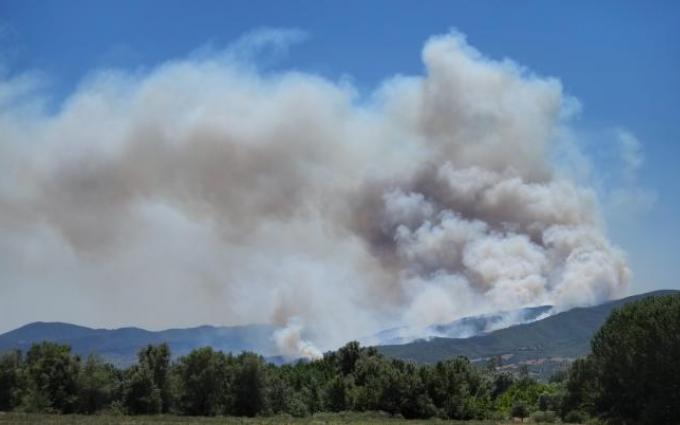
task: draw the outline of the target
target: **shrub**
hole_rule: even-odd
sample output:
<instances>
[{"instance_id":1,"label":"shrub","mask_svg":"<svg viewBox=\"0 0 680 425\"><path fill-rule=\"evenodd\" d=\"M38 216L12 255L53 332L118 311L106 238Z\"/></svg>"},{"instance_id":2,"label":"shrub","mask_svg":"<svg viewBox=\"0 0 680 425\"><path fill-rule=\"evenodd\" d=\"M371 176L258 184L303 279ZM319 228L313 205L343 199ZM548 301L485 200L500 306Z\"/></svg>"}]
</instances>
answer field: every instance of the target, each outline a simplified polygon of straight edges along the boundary
<instances>
[{"instance_id":1,"label":"shrub","mask_svg":"<svg viewBox=\"0 0 680 425\"><path fill-rule=\"evenodd\" d=\"M515 403L512 407L511 412L512 417L517 417L523 420L525 417L529 416L529 411L528 407L526 403L522 401L520 401Z\"/></svg>"},{"instance_id":2,"label":"shrub","mask_svg":"<svg viewBox=\"0 0 680 425\"><path fill-rule=\"evenodd\" d=\"M564 422L569 423L575 423L579 424L585 422L588 418L588 417L584 412L577 410L572 410L566 414L564 418Z\"/></svg>"},{"instance_id":3,"label":"shrub","mask_svg":"<svg viewBox=\"0 0 680 425\"><path fill-rule=\"evenodd\" d=\"M557 422L557 416L555 412L550 410L540 411L535 412L530 416L533 422L542 423L553 423Z\"/></svg>"}]
</instances>

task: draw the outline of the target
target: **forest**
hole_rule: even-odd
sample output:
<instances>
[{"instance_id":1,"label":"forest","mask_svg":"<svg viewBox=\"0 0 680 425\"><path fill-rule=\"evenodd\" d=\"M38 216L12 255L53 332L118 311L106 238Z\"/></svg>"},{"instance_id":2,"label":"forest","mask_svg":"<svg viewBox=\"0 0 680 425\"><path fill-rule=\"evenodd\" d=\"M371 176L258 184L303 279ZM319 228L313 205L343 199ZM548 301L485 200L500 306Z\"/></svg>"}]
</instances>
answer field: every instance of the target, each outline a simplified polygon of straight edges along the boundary
<instances>
[{"instance_id":1,"label":"forest","mask_svg":"<svg viewBox=\"0 0 680 425\"><path fill-rule=\"evenodd\" d=\"M211 416L268 416L285 414L294 417L307 417L325 412L382 412L386 415L408 419L440 418L456 420L530 418L537 422L549 422L631 424L680 424L680 295L645 298L616 310L593 338L591 354L572 363L569 369L556 373L546 382L538 382L524 366L514 373L499 370L497 359L490 359L481 367L462 357L431 364L419 364L385 357L374 347L362 347L356 342L351 342L318 360L275 366L254 353L223 353L206 346L174 360L166 344L147 346L139 352L137 364L122 370L92 355L84 359L71 353L69 346L46 342L33 345L25 354L14 350L0 356L0 411L67 414L96 414Z\"/></svg>"}]
</instances>

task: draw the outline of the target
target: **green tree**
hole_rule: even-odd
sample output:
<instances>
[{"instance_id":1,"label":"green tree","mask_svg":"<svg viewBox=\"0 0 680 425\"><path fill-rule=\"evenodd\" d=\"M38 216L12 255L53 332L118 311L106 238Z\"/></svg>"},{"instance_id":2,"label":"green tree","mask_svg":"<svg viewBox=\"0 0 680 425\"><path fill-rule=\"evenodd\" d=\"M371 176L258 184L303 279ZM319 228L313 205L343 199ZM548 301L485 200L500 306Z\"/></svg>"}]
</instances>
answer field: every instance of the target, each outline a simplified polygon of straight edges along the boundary
<instances>
[{"instance_id":1,"label":"green tree","mask_svg":"<svg viewBox=\"0 0 680 425\"><path fill-rule=\"evenodd\" d=\"M344 375L350 374L354 371L356 363L360 359L361 353L361 349L360 344L356 341L351 341L337 351L337 353L340 369Z\"/></svg>"},{"instance_id":2,"label":"green tree","mask_svg":"<svg viewBox=\"0 0 680 425\"><path fill-rule=\"evenodd\" d=\"M267 406L266 392L268 383L267 366L261 356L251 353L243 353L237 359L237 369L235 373L234 386L234 404L233 408L236 415L249 416L254 416L264 411Z\"/></svg>"},{"instance_id":3,"label":"green tree","mask_svg":"<svg viewBox=\"0 0 680 425\"><path fill-rule=\"evenodd\" d=\"M268 406L271 412L275 414L282 413L289 413L295 397L295 391L289 383L285 379L277 375L275 375L270 378L268 385L267 392Z\"/></svg>"},{"instance_id":4,"label":"green tree","mask_svg":"<svg viewBox=\"0 0 680 425\"><path fill-rule=\"evenodd\" d=\"M513 417L520 418L523 423L525 417L529 416L529 409L526 402L522 401L518 401L513 404L511 411L511 416Z\"/></svg>"},{"instance_id":5,"label":"green tree","mask_svg":"<svg viewBox=\"0 0 680 425\"><path fill-rule=\"evenodd\" d=\"M538 409L539 399L542 394L548 394L552 395L556 392L555 388L549 385L540 383L530 378L526 377L518 380L496 400L498 406L500 410L510 414L514 405L520 403L524 405L530 413Z\"/></svg>"},{"instance_id":6,"label":"green tree","mask_svg":"<svg viewBox=\"0 0 680 425\"><path fill-rule=\"evenodd\" d=\"M169 411L171 406L172 397L169 372L171 354L167 344L161 344L156 346L149 345L140 350L138 354L138 363L127 370L125 375L124 392L124 403L130 414L156 414Z\"/></svg>"},{"instance_id":7,"label":"green tree","mask_svg":"<svg viewBox=\"0 0 680 425\"><path fill-rule=\"evenodd\" d=\"M163 343L158 345L149 345L144 348L138 353L139 365L146 368L151 372L153 384L158 391L160 396L162 412L168 412L172 406L173 398L169 376L171 353L168 344Z\"/></svg>"},{"instance_id":8,"label":"green tree","mask_svg":"<svg viewBox=\"0 0 680 425\"><path fill-rule=\"evenodd\" d=\"M515 383L515 379L513 375L509 373L496 373L493 378L491 394L493 398L497 398L505 392Z\"/></svg>"},{"instance_id":9,"label":"green tree","mask_svg":"<svg viewBox=\"0 0 680 425\"><path fill-rule=\"evenodd\" d=\"M362 356L356 363L355 370L351 377L353 378L351 383L357 385L353 392L356 396L354 400L355 407L359 410L381 410L381 404L386 401L383 395L385 384L385 378L390 367L388 361L381 356Z\"/></svg>"},{"instance_id":10,"label":"green tree","mask_svg":"<svg viewBox=\"0 0 680 425\"><path fill-rule=\"evenodd\" d=\"M406 398L406 378L405 374L402 370L403 365L396 361L391 364L387 364L378 380L380 384L379 401L379 406L380 410L387 412L393 415L400 413Z\"/></svg>"},{"instance_id":11,"label":"green tree","mask_svg":"<svg viewBox=\"0 0 680 425\"><path fill-rule=\"evenodd\" d=\"M337 375L331 379L326 388L325 405L328 410L338 412L338 411L353 410L355 403L355 396L356 392L355 387L354 380L351 376L347 377L341 375Z\"/></svg>"},{"instance_id":12,"label":"green tree","mask_svg":"<svg viewBox=\"0 0 680 425\"><path fill-rule=\"evenodd\" d=\"M23 372L23 358L20 351L16 350L4 353L0 357L0 411L9 411L18 406L25 390L25 382Z\"/></svg>"},{"instance_id":13,"label":"green tree","mask_svg":"<svg viewBox=\"0 0 680 425\"><path fill-rule=\"evenodd\" d=\"M78 395L78 378L80 366L80 359L71 355L70 346L47 342L42 342L31 347L26 356L26 373L28 380L28 391L23 401L25 409L31 411L42 411L64 413L70 413L74 411L77 405Z\"/></svg>"},{"instance_id":14,"label":"green tree","mask_svg":"<svg viewBox=\"0 0 680 425\"><path fill-rule=\"evenodd\" d=\"M595 408L600 415L614 422L645 424L680 424L680 350L680 295L651 297L631 303L613 312L592 340L592 361L596 370L597 396Z\"/></svg>"},{"instance_id":15,"label":"green tree","mask_svg":"<svg viewBox=\"0 0 680 425\"><path fill-rule=\"evenodd\" d=\"M406 419L424 418L430 418L436 414L436 408L429 395L424 381L424 376L421 372L422 368L410 363L405 363L401 369L401 378L399 382L401 386L400 394L401 398L400 403L400 412Z\"/></svg>"},{"instance_id":16,"label":"green tree","mask_svg":"<svg viewBox=\"0 0 680 425\"><path fill-rule=\"evenodd\" d=\"M91 414L109 406L113 400L120 381L117 371L111 364L104 362L94 355L90 355L81 369L78 379L78 411L81 413Z\"/></svg>"},{"instance_id":17,"label":"green tree","mask_svg":"<svg viewBox=\"0 0 680 425\"><path fill-rule=\"evenodd\" d=\"M124 404L129 414L156 414L161 413L162 409L161 390L155 385L153 373L147 365L136 364L127 370L125 378L124 391Z\"/></svg>"},{"instance_id":18,"label":"green tree","mask_svg":"<svg viewBox=\"0 0 680 425\"><path fill-rule=\"evenodd\" d=\"M197 416L198 415L211 416L225 412L228 402L226 398L228 394L231 376L231 371L226 357L223 353L214 351L209 347L194 350L188 355L179 359L176 370L179 380L179 399L180 411L185 414Z\"/></svg>"},{"instance_id":19,"label":"green tree","mask_svg":"<svg viewBox=\"0 0 680 425\"><path fill-rule=\"evenodd\" d=\"M547 410L553 411L559 409L559 398L556 394L552 394L545 391L539 395L538 400L538 409L541 411L549 411Z\"/></svg>"},{"instance_id":20,"label":"green tree","mask_svg":"<svg viewBox=\"0 0 680 425\"><path fill-rule=\"evenodd\" d=\"M437 407L441 410L440 415L450 419L473 419L482 415L479 408L485 404L489 396L489 389L485 386L479 371L464 357L460 357L453 360L449 360L437 363L430 374L426 384L429 396Z\"/></svg>"},{"instance_id":21,"label":"green tree","mask_svg":"<svg viewBox=\"0 0 680 425\"><path fill-rule=\"evenodd\" d=\"M595 365L590 356L582 359L578 359L573 362L569 370L566 385L567 392L563 400L561 409L563 418L572 411L587 412L591 414L595 414L595 401L599 392L597 385L597 378Z\"/></svg>"},{"instance_id":22,"label":"green tree","mask_svg":"<svg viewBox=\"0 0 680 425\"><path fill-rule=\"evenodd\" d=\"M322 411L324 402L322 385L320 383L321 379L313 376L306 379L306 381L299 387L299 394L300 402L304 404L306 411L311 414Z\"/></svg>"}]
</instances>

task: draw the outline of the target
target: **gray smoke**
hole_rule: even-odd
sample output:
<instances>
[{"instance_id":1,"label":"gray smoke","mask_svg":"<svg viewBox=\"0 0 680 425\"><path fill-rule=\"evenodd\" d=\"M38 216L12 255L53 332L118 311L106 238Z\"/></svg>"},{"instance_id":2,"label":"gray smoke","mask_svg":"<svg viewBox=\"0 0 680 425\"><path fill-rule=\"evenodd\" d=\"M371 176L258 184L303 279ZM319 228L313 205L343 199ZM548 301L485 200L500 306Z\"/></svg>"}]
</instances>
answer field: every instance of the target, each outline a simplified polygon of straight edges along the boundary
<instances>
[{"instance_id":1,"label":"gray smoke","mask_svg":"<svg viewBox=\"0 0 680 425\"><path fill-rule=\"evenodd\" d=\"M596 193L558 173L552 157L562 130L567 127L574 100L564 96L559 81L536 76L510 61L492 62L468 45L462 35L454 33L429 39L422 52L427 75L389 78L368 98L360 98L351 86L304 73L264 74L230 56L203 57L167 63L144 75L105 71L90 78L54 113L45 113L38 97L24 92L25 81L5 80L0 88L0 270L5 281L0 292L0 310L19 318L29 300L45 318L107 326L130 324L153 327L264 322L282 326L274 337L285 355L317 356L320 351L391 326L446 323L463 316L549 303L559 309L600 302L625 293L629 273L623 253L607 241L599 215Z\"/></svg>"}]
</instances>

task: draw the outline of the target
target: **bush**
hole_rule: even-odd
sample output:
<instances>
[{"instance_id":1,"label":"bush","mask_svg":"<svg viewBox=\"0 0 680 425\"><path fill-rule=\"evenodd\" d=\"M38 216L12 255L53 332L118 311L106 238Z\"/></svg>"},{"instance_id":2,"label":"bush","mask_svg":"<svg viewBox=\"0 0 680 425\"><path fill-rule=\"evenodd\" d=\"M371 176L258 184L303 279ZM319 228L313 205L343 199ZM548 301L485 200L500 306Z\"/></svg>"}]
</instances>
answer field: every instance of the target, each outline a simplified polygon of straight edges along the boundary
<instances>
[{"instance_id":1,"label":"bush","mask_svg":"<svg viewBox=\"0 0 680 425\"><path fill-rule=\"evenodd\" d=\"M557 414L553 411L548 410L546 411L538 411L533 413L530 417L533 422L542 423L553 423L557 422Z\"/></svg>"},{"instance_id":2,"label":"bush","mask_svg":"<svg viewBox=\"0 0 680 425\"><path fill-rule=\"evenodd\" d=\"M523 420L525 417L529 416L529 411L528 407L526 403L522 401L520 401L515 403L512 407L511 412L512 417L517 417Z\"/></svg>"},{"instance_id":3,"label":"bush","mask_svg":"<svg viewBox=\"0 0 680 425\"><path fill-rule=\"evenodd\" d=\"M72 413L77 406L78 396L78 379L80 367L80 359L71 355L71 350L69 346L46 342L33 345L26 355L26 370L28 382L28 391L23 401L24 407L27 411L47 411L57 413Z\"/></svg>"},{"instance_id":4,"label":"bush","mask_svg":"<svg viewBox=\"0 0 680 425\"><path fill-rule=\"evenodd\" d=\"M564 418L564 422L569 423L573 423L580 424L585 422L588 418L588 417L584 412L577 410L572 410L566 414Z\"/></svg>"},{"instance_id":5,"label":"bush","mask_svg":"<svg viewBox=\"0 0 680 425\"><path fill-rule=\"evenodd\" d=\"M289 413L294 417L300 418L308 415L309 413L308 408L304 401L299 398L301 397L293 397L289 404Z\"/></svg>"}]
</instances>

